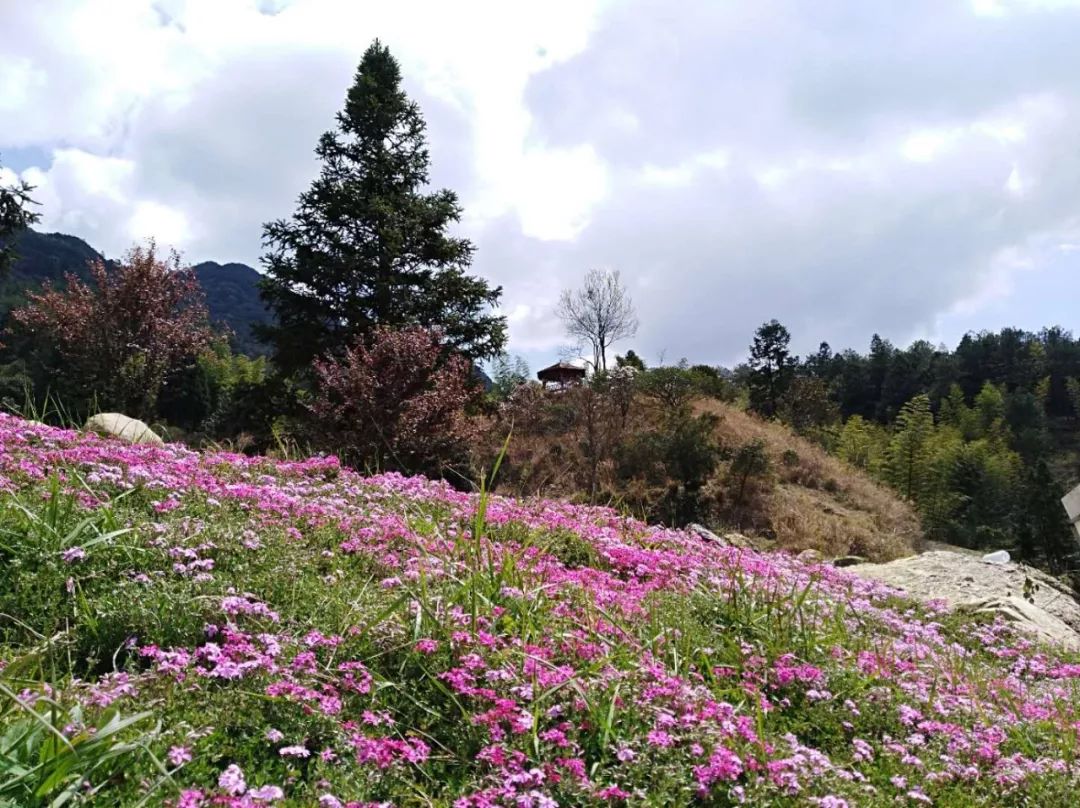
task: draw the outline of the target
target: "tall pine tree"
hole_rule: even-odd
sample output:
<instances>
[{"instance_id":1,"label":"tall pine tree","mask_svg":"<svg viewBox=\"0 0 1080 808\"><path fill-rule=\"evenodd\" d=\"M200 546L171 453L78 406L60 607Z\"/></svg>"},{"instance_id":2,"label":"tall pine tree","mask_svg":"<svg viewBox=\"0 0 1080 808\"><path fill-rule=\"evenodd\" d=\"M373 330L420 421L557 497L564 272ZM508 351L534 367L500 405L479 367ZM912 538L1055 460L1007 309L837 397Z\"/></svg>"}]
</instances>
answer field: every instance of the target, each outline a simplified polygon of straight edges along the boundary
<instances>
[{"instance_id":1,"label":"tall pine tree","mask_svg":"<svg viewBox=\"0 0 1080 808\"><path fill-rule=\"evenodd\" d=\"M261 330L260 336L272 345L278 368L288 375L306 369L316 356L338 352L379 325L394 327L416 325L440 328L447 343L471 358L497 355L505 342L505 319L490 312L502 290L467 274L474 248L469 241L447 233L462 211L452 190L427 191L430 162L420 108L402 91L400 67L387 48L376 41L365 52L335 129L322 135L315 152L322 162L321 174L301 197L292 218L264 225L265 274L261 294L276 315L276 323Z\"/></svg>"},{"instance_id":2,"label":"tall pine tree","mask_svg":"<svg viewBox=\"0 0 1080 808\"><path fill-rule=\"evenodd\" d=\"M798 362L797 357L792 357L789 352L790 332L775 319L760 326L756 332L750 350L748 385L750 408L764 417L773 419L778 413L782 398L791 385Z\"/></svg>"}]
</instances>

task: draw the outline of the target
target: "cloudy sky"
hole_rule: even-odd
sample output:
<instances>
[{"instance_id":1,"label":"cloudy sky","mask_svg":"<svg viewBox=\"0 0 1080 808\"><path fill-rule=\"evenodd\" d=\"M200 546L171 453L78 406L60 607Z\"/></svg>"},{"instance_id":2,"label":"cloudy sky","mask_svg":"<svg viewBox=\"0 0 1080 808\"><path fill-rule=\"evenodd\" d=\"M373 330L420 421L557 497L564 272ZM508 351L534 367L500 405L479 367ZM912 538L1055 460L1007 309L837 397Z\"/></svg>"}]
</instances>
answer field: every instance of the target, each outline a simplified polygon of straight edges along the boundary
<instances>
[{"instance_id":1,"label":"cloudy sky","mask_svg":"<svg viewBox=\"0 0 1080 808\"><path fill-rule=\"evenodd\" d=\"M919 336L951 343L969 329L1060 324L1075 329L1080 295L1080 4L1057 0L676 0L545 0L541 2L362 2L358 0L76 0L45 3L0 0L0 149L8 182L14 172L38 187L44 229L77 234L112 257L148 235L182 250L189 260L259 262L261 222L286 215L318 169L311 150L340 107L363 48L379 36L402 61L407 86L428 120L435 183L456 189L467 211L460 228L479 247L474 269L503 287L513 349L537 365L556 356L565 341L552 311L559 292L594 267L618 269L630 286L642 323L632 346L645 358L732 364L743 357L755 326L774 316L789 326L801 353L820 342L864 348L875 331L902 345Z\"/></svg>"}]
</instances>

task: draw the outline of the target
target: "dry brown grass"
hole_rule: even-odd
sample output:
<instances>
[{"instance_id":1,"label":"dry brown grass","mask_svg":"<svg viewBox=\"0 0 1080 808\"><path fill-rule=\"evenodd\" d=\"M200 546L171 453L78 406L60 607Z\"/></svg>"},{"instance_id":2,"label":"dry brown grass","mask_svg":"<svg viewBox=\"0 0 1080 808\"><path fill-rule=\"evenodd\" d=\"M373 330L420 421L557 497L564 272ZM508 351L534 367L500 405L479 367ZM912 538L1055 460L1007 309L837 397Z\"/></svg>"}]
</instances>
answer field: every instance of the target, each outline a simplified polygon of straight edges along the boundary
<instances>
[{"instance_id":1,"label":"dry brown grass","mask_svg":"<svg viewBox=\"0 0 1080 808\"><path fill-rule=\"evenodd\" d=\"M759 439L765 444L777 482L762 505L764 518L777 545L794 550L815 549L827 556L858 555L875 560L888 560L913 553L923 533L913 507L887 488L778 423L767 421L716 400L698 400L694 405L697 412L709 412L720 417L717 433L722 445L737 446Z\"/></svg>"},{"instance_id":2,"label":"dry brown grass","mask_svg":"<svg viewBox=\"0 0 1080 808\"><path fill-rule=\"evenodd\" d=\"M703 519L716 531L732 530L756 537L761 544L796 551L812 549L827 557L857 555L881 562L913 553L922 535L916 511L887 488L778 423L766 421L715 399L698 399L692 406L697 413L709 413L717 417L716 436L721 447L732 450L761 439L769 456L771 470L765 480L755 480L734 524L723 517L731 487L726 485L728 462L721 462L711 482L715 519ZM591 470L581 448L587 437L579 421L552 416L552 401L557 411L560 399L537 399L535 410L525 406L516 411L517 422L497 484L499 491L520 496L538 496L614 505L643 518L632 503L646 500L637 481L616 481L611 461L603 461ZM658 416L656 410L637 401L623 425L605 421L600 427L602 441L614 442L637 431L647 430ZM511 423L506 416L481 419L482 438L476 445L476 461L488 464L498 453Z\"/></svg>"}]
</instances>

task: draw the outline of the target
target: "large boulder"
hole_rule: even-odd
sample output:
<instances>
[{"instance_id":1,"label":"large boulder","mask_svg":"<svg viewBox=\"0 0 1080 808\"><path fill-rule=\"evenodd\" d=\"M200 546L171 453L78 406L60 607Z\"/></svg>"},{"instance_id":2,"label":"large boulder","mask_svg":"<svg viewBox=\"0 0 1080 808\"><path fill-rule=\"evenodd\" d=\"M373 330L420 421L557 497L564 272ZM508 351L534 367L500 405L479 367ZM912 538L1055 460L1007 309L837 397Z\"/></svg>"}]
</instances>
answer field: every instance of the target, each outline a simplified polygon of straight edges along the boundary
<instances>
[{"instance_id":1,"label":"large boulder","mask_svg":"<svg viewBox=\"0 0 1080 808\"><path fill-rule=\"evenodd\" d=\"M916 600L943 600L956 611L1001 616L1039 639L1059 644L1073 650L1080 650L1080 605L1072 589L1062 582L1036 569L1016 562L990 563L979 556L955 551L936 550L882 564L862 564L849 568L856 575L880 581L903 590Z\"/></svg>"},{"instance_id":2,"label":"large boulder","mask_svg":"<svg viewBox=\"0 0 1080 808\"><path fill-rule=\"evenodd\" d=\"M132 443L159 446L163 446L164 442L150 427L140 420L131 418L119 413L99 413L89 418L84 426L85 430L95 432L99 434L115 436Z\"/></svg>"}]
</instances>

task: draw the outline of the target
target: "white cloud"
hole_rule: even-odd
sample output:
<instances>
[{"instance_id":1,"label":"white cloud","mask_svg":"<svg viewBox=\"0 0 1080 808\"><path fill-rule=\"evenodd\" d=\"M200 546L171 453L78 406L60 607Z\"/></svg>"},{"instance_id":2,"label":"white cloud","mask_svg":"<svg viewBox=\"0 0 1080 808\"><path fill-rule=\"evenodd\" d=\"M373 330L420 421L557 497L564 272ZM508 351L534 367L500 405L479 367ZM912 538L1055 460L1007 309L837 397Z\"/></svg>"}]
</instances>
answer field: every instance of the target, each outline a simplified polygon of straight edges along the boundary
<instances>
[{"instance_id":1,"label":"white cloud","mask_svg":"<svg viewBox=\"0 0 1080 808\"><path fill-rule=\"evenodd\" d=\"M604 197L607 187L607 173L604 165L590 145L570 149L527 151L520 167L517 208L524 234L541 240L571 240L587 225L589 213Z\"/></svg>"},{"instance_id":2,"label":"white cloud","mask_svg":"<svg viewBox=\"0 0 1080 808\"><path fill-rule=\"evenodd\" d=\"M749 3L576 0L512 4L490 0L461 3L214 0L62 0L61 4L11 3L0 45L0 150L30 148L53 157L22 175L36 185L46 228L76 233L112 255L148 234L183 249L192 260L257 260L262 222L288 214L317 169L310 149L333 120L365 45L379 35L401 60L408 92L420 102L429 123L434 182L458 190L466 212L462 230L478 243L476 270L502 284L514 349L554 352L563 339L551 313L559 292L595 265L616 267L639 294L642 324L638 353L712 361L739 358L756 324L777 315L808 343L861 344L875 330L899 340L933 329L943 313L1000 299L1018 266L1001 255L1074 260L1042 237L1080 219L1080 48L1080 12L1060 2L834 4L771 0Z\"/></svg>"},{"instance_id":3,"label":"white cloud","mask_svg":"<svg viewBox=\"0 0 1080 808\"><path fill-rule=\"evenodd\" d=\"M128 223L127 229L129 237L134 241L142 241L149 237L159 240L164 244L183 244L189 239L191 229L187 217L184 212L157 202L144 200L137 203Z\"/></svg>"}]
</instances>

